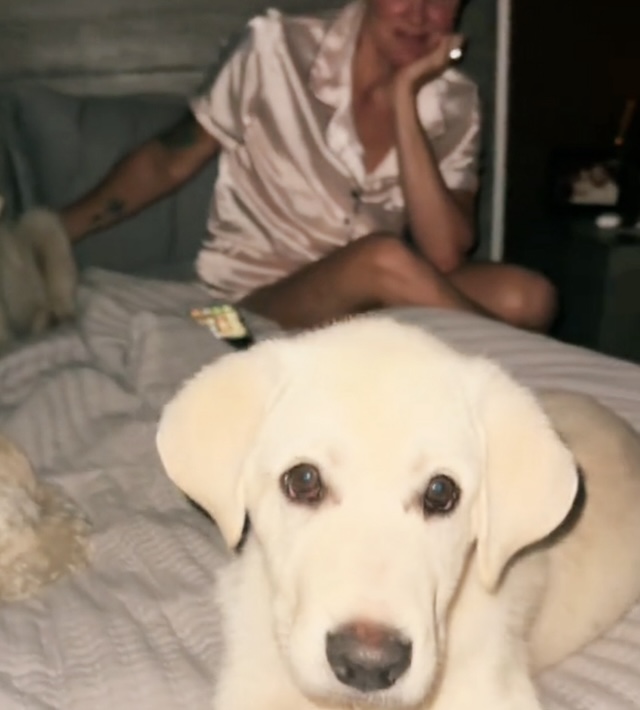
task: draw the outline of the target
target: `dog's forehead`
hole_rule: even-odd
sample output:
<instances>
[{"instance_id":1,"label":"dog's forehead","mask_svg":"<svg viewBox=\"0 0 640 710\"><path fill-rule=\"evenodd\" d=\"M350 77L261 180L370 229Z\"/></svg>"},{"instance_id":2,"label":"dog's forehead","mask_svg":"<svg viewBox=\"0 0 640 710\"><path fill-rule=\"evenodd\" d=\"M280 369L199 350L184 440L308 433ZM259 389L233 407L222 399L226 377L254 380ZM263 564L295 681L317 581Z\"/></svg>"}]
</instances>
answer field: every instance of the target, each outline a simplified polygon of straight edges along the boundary
<instances>
[{"instance_id":1,"label":"dog's forehead","mask_svg":"<svg viewBox=\"0 0 640 710\"><path fill-rule=\"evenodd\" d=\"M364 460L367 456L382 461L418 460L425 451L433 458L477 458L479 445L465 370L468 359L428 337L401 338L393 340L369 338L319 342L317 347L293 348L289 354L286 382L281 398L272 412L270 432L286 429L289 449L303 457L305 447L332 447L339 453L348 449L351 456Z\"/></svg>"},{"instance_id":2,"label":"dog's forehead","mask_svg":"<svg viewBox=\"0 0 640 710\"><path fill-rule=\"evenodd\" d=\"M430 335L405 330L399 326L390 332L396 338L380 337L384 334L364 332L362 337L347 337L305 342L290 350L288 366L289 391L292 397L298 396L334 407L338 398L344 405L366 401L384 406L405 405L410 402L415 406L422 404L427 410L435 405L443 409L449 404L459 405L458 399L468 394L466 384L470 358L451 349Z\"/></svg>"}]
</instances>

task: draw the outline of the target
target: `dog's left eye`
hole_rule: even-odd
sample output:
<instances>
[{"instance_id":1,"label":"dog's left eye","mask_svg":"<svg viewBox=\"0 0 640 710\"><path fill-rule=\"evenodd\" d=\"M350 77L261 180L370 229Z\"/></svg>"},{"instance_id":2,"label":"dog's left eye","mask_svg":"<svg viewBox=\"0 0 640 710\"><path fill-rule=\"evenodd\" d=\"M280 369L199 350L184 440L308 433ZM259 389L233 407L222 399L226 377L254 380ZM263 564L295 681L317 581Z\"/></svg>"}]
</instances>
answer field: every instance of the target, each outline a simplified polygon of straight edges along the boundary
<instances>
[{"instance_id":1,"label":"dog's left eye","mask_svg":"<svg viewBox=\"0 0 640 710\"><path fill-rule=\"evenodd\" d=\"M301 463L294 466L283 474L280 480L282 490L288 499L295 502L308 505L313 505L319 503L324 497L326 490L319 472L318 468L311 464L305 463Z\"/></svg>"},{"instance_id":2,"label":"dog's left eye","mask_svg":"<svg viewBox=\"0 0 640 710\"><path fill-rule=\"evenodd\" d=\"M443 474L438 474L432 477L423 496L422 504L425 515L449 513L457 505L460 495L460 490L454 480L448 476Z\"/></svg>"}]
</instances>

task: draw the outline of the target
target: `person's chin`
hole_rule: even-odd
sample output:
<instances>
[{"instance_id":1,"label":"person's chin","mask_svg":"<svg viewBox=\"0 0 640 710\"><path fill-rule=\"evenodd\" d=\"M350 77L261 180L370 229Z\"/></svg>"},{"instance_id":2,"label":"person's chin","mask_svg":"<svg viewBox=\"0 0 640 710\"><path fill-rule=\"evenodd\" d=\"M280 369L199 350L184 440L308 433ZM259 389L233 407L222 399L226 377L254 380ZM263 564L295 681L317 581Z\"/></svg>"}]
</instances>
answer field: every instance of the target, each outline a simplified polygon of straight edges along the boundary
<instances>
[{"instance_id":1,"label":"person's chin","mask_svg":"<svg viewBox=\"0 0 640 710\"><path fill-rule=\"evenodd\" d=\"M393 54L394 64L399 68L409 65L425 57L437 47L437 41L430 41L426 39L417 40L405 39L396 41Z\"/></svg>"},{"instance_id":2,"label":"person's chin","mask_svg":"<svg viewBox=\"0 0 640 710\"><path fill-rule=\"evenodd\" d=\"M425 57L427 53L423 50L418 50L405 47L396 49L391 58L392 63L397 70L404 68Z\"/></svg>"}]
</instances>

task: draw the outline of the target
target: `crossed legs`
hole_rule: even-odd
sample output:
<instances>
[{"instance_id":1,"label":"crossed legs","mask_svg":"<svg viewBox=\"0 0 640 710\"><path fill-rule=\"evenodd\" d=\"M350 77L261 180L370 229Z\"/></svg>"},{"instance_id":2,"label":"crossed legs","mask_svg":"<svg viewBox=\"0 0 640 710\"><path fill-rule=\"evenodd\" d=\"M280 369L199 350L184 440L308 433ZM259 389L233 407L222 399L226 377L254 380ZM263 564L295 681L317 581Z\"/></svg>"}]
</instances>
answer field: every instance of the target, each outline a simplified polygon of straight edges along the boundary
<instances>
[{"instance_id":1,"label":"crossed legs","mask_svg":"<svg viewBox=\"0 0 640 710\"><path fill-rule=\"evenodd\" d=\"M444 276L394 235L374 234L352 243L274 283L253 291L240 302L242 306L275 321L285 328L299 328L316 326L347 315L389 306L427 306L469 311L500 320L521 328L544 331L549 327L555 315L556 299L554 288L543 276L516 266L492 263L469 263Z\"/></svg>"}]
</instances>

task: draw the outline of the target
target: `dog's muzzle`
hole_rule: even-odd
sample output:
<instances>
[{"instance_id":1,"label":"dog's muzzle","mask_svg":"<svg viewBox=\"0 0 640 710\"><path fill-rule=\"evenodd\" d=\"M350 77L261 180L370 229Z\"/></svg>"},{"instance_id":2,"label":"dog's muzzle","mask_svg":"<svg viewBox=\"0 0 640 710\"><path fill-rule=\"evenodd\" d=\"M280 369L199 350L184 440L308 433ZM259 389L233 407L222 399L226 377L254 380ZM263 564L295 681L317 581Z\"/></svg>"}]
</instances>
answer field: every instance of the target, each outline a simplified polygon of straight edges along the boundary
<instances>
[{"instance_id":1,"label":"dog's muzzle","mask_svg":"<svg viewBox=\"0 0 640 710\"><path fill-rule=\"evenodd\" d=\"M412 651L412 644L398 632L386 627L366 622L357 622L342 626L334 632L328 633L326 639L326 653L329 664L336 678L342 683L363 692L372 692L390 688L405 672L411 663Z\"/></svg>"}]
</instances>

